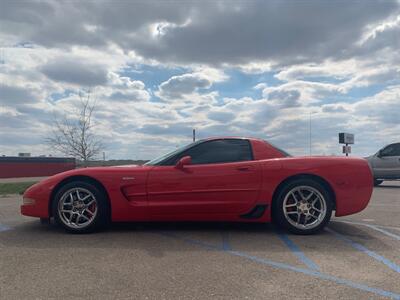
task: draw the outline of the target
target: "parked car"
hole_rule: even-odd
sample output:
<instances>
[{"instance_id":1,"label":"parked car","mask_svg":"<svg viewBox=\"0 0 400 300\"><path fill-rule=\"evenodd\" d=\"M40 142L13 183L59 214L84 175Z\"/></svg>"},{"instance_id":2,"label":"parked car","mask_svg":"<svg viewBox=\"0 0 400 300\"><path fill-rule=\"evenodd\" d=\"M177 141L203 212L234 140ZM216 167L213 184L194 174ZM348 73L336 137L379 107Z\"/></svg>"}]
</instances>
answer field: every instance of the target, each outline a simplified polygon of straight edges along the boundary
<instances>
[{"instance_id":1,"label":"parked car","mask_svg":"<svg viewBox=\"0 0 400 300\"><path fill-rule=\"evenodd\" d=\"M370 165L373 172L374 180L374 185L377 186L381 184L385 180L393 180L400 179L400 143L394 143L386 146L373 155L366 158Z\"/></svg>"},{"instance_id":2,"label":"parked car","mask_svg":"<svg viewBox=\"0 0 400 300\"><path fill-rule=\"evenodd\" d=\"M285 152L261 139L224 137L200 140L140 166L82 168L55 175L29 188L24 194L21 209L22 214L41 218L45 221L52 217L68 231L76 233L92 231L102 227L112 221L215 221L266 222L275 221L278 225L298 234L309 234L317 232L329 222L333 209L337 217L357 213L366 207L371 197L373 186L373 179L371 171L366 160L359 158L329 157L292 157Z\"/></svg>"}]
</instances>

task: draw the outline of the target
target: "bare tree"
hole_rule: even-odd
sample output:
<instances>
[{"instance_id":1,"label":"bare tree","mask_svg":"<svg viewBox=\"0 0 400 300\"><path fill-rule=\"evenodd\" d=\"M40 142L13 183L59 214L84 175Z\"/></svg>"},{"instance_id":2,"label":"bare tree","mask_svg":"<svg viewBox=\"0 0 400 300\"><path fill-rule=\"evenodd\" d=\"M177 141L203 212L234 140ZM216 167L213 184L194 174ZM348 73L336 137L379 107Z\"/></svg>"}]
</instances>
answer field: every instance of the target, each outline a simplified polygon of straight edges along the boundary
<instances>
[{"instance_id":1,"label":"bare tree","mask_svg":"<svg viewBox=\"0 0 400 300\"><path fill-rule=\"evenodd\" d=\"M83 161L85 165L87 161L92 159L99 154L103 146L100 138L93 133L92 116L96 106L96 102L91 97L91 91L89 90L84 93L82 92L79 93L80 102L74 113L65 114L62 120L55 118L55 122L51 137L47 138L46 140L48 144L65 155L74 157Z\"/></svg>"}]
</instances>

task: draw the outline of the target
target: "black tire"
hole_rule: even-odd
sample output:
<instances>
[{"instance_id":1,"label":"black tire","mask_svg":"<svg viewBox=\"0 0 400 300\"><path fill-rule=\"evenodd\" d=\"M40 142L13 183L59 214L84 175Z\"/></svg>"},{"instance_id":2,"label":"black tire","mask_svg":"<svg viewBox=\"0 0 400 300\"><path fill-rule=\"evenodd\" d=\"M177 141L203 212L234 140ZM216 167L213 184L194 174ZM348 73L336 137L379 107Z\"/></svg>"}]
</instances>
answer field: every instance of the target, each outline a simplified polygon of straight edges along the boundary
<instances>
[{"instance_id":1,"label":"black tire","mask_svg":"<svg viewBox=\"0 0 400 300\"><path fill-rule=\"evenodd\" d=\"M57 224L62 227L67 231L71 233L88 233L98 231L105 228L109 224L110 218L110 211L107 196L96 186L87 182L81 181L75 181L66 184L60 188L53 199L52 206L52 214ZM59 208L60 202L67 193L68 195L71 190L73 191L75 189L81 189L84 191L88 191L92 194L95 201L96 208L96 212L95 216L91 219L90 223L80 228L73 227L72 224L67 226L65 219L62 215Z\"/></svg>"},{"instance_id":2,"label":"black tire","mask_svg":"<svg viewBox=\"0 0 400 300\"><path fill-rule=\"evenodd\" d=\"M383 183L383 180L374 179L374 186L378 186Z\"/></svg>"},{"instance_id":3,"label":"black tire","mask_svg":"<svg viewBox=\"0 0 400 300\"><path fill-rule=\"evenodd\" d=\"M273 202L272 209L272 217L276 225L289 231L294 234L307 235L316 233L322 230L330 220L332 212L334 206L332 197L327 189L317 181L308 178L296 179L289 182L280 190L276 198ZM325 214L320 216L312 226L310 223L310 228L299 228L301 225L297 227L292 224L288 220L289 216L285 216L285 214L283 205L286 197L293 197L288 194L301 187L308 187L317 194L314 195L321 195L321 211L323 211L322 206L322 200L325 204ZM293 213L297 219L299 214L298 211L299 207L296 206ZM313 211L313 208L306 208L309 212ZM305 215L300 214L304 221L305 219ZM292 223L296 222L292 220Z\"/></svg>"}]
</instances>

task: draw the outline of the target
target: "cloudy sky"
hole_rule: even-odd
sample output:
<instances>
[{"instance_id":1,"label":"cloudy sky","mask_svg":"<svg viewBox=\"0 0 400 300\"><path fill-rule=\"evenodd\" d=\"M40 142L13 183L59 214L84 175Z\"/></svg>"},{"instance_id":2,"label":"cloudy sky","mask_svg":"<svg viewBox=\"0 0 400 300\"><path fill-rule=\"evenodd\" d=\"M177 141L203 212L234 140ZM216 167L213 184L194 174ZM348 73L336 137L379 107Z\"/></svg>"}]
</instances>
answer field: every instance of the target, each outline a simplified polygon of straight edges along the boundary
<instances>
[{"instance_id":1,"label":"cloudy sky","mask_svg":"<svg viewBox=\"0 0 400 300\"><path fill-rule=\"evenodd\" d=\"M297 155L309 155L310 118L312 154L341 154L337 134L342 131L354 133L356 140L353 150L355 155L367 155L375 152L383 145L400 139L400 1L392 1L142 1L18 1L0 0L0 154L14 155L20 152L30 152L34 155L56 153L44 143L57 116L71 113L77 102L79 91L90 89L97 102L95 117L95 130L105 141L107 158L149 159L191 141L192 128L196 128L199 138L220 135L254 136L267 139Z\"/></svg>"}]
</instances>

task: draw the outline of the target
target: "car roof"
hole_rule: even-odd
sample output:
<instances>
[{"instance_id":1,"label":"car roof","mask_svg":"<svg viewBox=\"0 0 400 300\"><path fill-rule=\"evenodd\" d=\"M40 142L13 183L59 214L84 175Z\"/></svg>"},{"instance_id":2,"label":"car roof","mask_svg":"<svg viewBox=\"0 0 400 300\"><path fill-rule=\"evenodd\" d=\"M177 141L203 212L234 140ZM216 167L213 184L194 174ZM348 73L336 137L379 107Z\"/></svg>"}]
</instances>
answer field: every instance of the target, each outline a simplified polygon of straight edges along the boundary
<instances>
[{"instance_id":1,"label":"car roof","mask_svg":"<svg viewBox=\"0 0 400 300\"><path fill-rule=\"evenodd\" d=\"M227 139L240 139L255 140L262 141L262 139L258 138L251 137L235 136L217 136L213 137L210 137L202 139L201 140L205 141L210 140Z\"/></svg>"}]
</instances>

